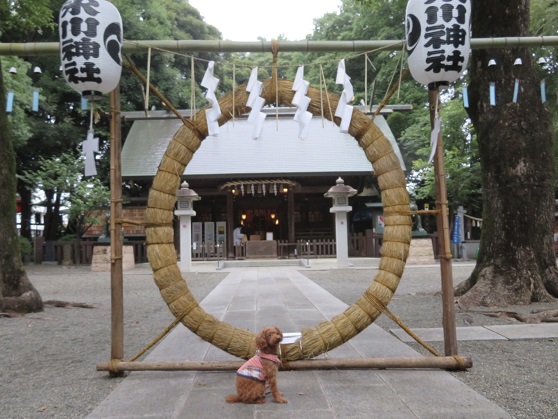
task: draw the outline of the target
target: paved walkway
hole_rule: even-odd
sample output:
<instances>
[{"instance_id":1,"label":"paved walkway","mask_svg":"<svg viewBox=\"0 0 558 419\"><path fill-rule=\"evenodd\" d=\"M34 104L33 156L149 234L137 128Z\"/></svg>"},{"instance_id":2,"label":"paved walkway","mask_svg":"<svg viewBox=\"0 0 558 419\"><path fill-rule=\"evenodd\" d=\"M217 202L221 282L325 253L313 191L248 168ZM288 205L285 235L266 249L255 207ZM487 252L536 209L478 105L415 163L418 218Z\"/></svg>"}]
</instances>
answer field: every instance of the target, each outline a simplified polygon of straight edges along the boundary
<instances>
[{"instance_id":1,"label":"paved walkway","mask_svg":"<svg viewBox=\"0 0 558 419\"><path fill-rule=\"evenodd\" d=\"M505 411L446 372L439 370L319 370L279 372L279 386L289 400L289 404L276 404L269 401L262 405L227 404L224 400L226 395L234 391L234 372L133 372L91 413L90 418L267 418L303 417L307 419L359 418L510 418ZM346 305L310 280L294 267L230 268L230 273L201 303L205 310L234 325L256 331L267 325L276 325L286 332L297 332L343 311ZM420 355L395 336L372 324L363 332L345 344L321 357L397 357ZM205 342L180 325L152 351L146 360L157 361L203 360L209 361L236 359Z\"/></svg>"}]
</instances>

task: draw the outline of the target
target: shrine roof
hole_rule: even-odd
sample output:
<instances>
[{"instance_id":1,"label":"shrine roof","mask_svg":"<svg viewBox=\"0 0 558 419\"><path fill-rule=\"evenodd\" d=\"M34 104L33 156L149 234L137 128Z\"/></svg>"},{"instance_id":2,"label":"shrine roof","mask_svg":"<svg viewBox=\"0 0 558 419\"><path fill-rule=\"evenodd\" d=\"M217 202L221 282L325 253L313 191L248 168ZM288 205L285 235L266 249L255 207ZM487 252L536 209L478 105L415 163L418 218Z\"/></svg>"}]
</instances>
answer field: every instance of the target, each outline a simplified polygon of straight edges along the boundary
<instances>
[{"instance_id":1,"label":"shrine roof","mask_svg":"<svg viewBox=\"0 0 558 419\"><path fill-rule=\"evenodd\" d=\"M363 150L352 136L341 133L338 126L327 120L317 117L312 118L308 138L299 139L299 125L288 115L282 115L276 118L274 114L269 114L264 123L260 139L254 140L251 135L253 127L243 118L232 120L220 127L219 137L206 137L183 173L185 178L234 178L272 176L309 176L362 174L366 175L372 173L372 167ZM150 178L154 177L166 149L182 122L177 119L169 119L145 118L134 121L125 141L122 152L122 178ZM383 115L378 115L374 121L395 148L397 154L400 155L395 139Z\"/></svg>"}]
</instances>

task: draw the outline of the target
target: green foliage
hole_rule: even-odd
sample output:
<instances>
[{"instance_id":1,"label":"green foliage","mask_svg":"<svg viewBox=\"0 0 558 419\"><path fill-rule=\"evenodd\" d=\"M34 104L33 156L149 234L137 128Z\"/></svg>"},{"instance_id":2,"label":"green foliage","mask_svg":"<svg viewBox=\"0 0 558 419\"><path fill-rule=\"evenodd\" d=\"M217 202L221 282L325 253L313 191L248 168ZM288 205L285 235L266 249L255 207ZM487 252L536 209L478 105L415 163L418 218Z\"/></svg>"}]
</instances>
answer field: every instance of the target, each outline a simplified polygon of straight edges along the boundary
<instances>
[{"instance_id":1,"label":"green foliage","mask_svg":"<svg viewBox=\"0 0 558 419\"><path fill-rule=\"evenodd\" d=\"M30 68L29 63L17 57L7 56L9 57L2 57L2 68L4 84L6 92L13 91L14 95L13 111L8 116L11 129L11 138L13 146L16 149L25 145L32 134L31 128L26 117L26 108L31 108L32 96L31 80L26 74ZM13 74L9 73L10 68L16 68L17 73Z\"/></svg>"},{"instance_id":2,"label":"green foliage","mask_svg":"<svg viewBox=\"0 0 558 419\"><path fill-rule=\"evenodd\" d=\"M49 159L39 158L39 168L33 171L29 171L21 176L21 180L29 184L35 184L39 189L54 191L60 198L61 205L67 208L69 220L66 233L80 236L94 223L98 221L93 215L99 208L108 206L110 199L110 190L100 182L99 178L84 178L81 174L83 167L83 160L69 153L64 153L59 156Z\"/></svg>"},{"instance_id":3,"label":"green foliage","mask_svg":"<svg viewBox=\"0 0 558 419\"><path fill-rule=\"evenodd\" d=\"M30 240L22 236L18 236L19 241L20 251L22 256L29 255L33 252L33 248L32 244Z\"/></svg>"},{"instance_id":4,"label":"green foliage","mask_svg":"<svg viewBox=\"0 0 558 419\"><path fill-rule=\"evenodd\" d=\"M30 62L14 59L4 66L4 74L13 61L18 68L18 78L5 76L15 91L17 108L11 116L14 142L18 153L18 172L28 188L53 188L54 196L66 193L68 185L50 184L46 175L44 185L28 175L44 171L43 161L57 162L64 159L60 150L68 151L74 162L89 127L89 111L81 111L79 94L69 88L59 72L59 57L29 57ZM258 66L260 79L271 77L272 54L195 54L195 84L192 79L191 56L152 50L150 81L179 109L187 109L194 105L198 109L207 104L200 85L208 60L216 60L216 76L220 78L218 97L233 89L233 64L235 72L234 82L237 86L247 81L252 67ZM398 80L402 66L406 66L404 51L378 51L369 51L368 75L364 73L366 56L334 53L307 54L278 52L279 77L293 79L298 65L305 64L305 77L315 87L320 87L320 72L324 71L328 92L339 93L340 87L335 82L338 60L344 57L355 91L355 103L379 103ZM157 39L219 39L221 35L218 29L204 22L199 12L187 2L135 0L113 0L123 19L125 38L138 40ZM401 39L404 35L404 16L407 0L343 0L339 12L317 17L313 34L308 39L315 40ZM415 111L390 115L388 121L401 147L409 172L409 179L418 196L431 196L429 168L425 163L429 153L430 132L426 90L407 77L389 103L413 104ZM466 118L463 113L451 112L448 104L443 115L449 179L460 185L449 192L454 203L470 206L478 199L478 183L463 181L464 172L472 179L479 174L473 135L463 128ZM101 157L99 164L99 177L104 185L108 185L108 97L95 105L101 121L94 127L96 135L100 137ZM123 111L143 109L145 100L141 85L135 77L124 70L121 81L121 102ZM62 0L40 0L30 4L49 9L49 13L42 13L40 36L42 41L57 41L58 35L55 24ZM13 26L13 19L0 24L3 31L2 42L37 40L39 32L26 25L8 33L4 29ZM41 107L38 113L29 112L32 86L41 90ZM147 73L147 54L141 53L128 57L141 72ZM29 75L31 66L39 65L43 70L42 76ZM158 99L151 94L148 107L162 108ZM73 205L77 212L72 218L79 218L81 204L77 198ZM74 166L74 174L65 174L73 183L78 184L75 172L80 169ZM38 22L34 12L27 21ZM123 138L130 126L123 124ZM6 16L6 9L0 8L0 16ZM87 195L86 188L75 195ZM124 190L133 193L134 185ZM456 109L461 105L456 97ZM192 104L193 92L196 99ZM532 3L545 3L541 0Z\"/></svg>"},{"instance_id":5,"label":"green foliage","mask_svg":"<svg viewBox=\"0 0 558 419\"><path fill-rule=\"evenodd\" d=\"M40 28L48 27L52 28L53 24L52 17L51 0L17 0L13 1L3 0L0 4L0 39L6 36L15 37L26 37L28 32L32 32Z\"/></svg>"},{"instance_id":6,"label":"green foliage","mask_svg":"<svg viewBox=\"0 0 558 419\"><path fill-rule=\"evenodd\" d=\"M481 210L482 197L480 167L477 144L471 125L460 98L457 94L455 97L446 98L443 110L441 111L442 125L442 133L444 144L444 153L448 199L450 207L454 209L461 204L476 214ZM436 196L433 164L428 162L431 152L429 110L424 108L414 114L421 114L417 121L403 132L400 140L402 147L405 151L405 157L412 160L412 169L408 178L410 188L416 199L431 202L435 201Z\"/></svg>"},{"instance_id":7,"label":"green foliage","mask_svg":"<svg viewBox=\"0 0 558 419\"><path fill-rule=\"evenodd\" d=\"M138 0L133 2L119 0L114 2L122 17L126 39L142 40L165 39L178 39L182 40L195 39L220 39L220 33L216 28L204 22L198 10L191 6L188 2L167 0L157 1ZM179 54L174 54L153 50L151 57L150 69L151 75L150 80L171 102L177 109L189 109L192 104L191 61L190 56ZM144 109L145 99L140 82L132 75L124 71L121 82L122 102L122 110L135 110ZM216 54L200 53L194 63L196 83L194 85L196 100L195 105L198 109L206 104L200 85L206 66L205 60L215 60L219 58ZM148 54L132 54L128 59L143 73L147 74ZM147 108L154 106L158 109L162 109L162 105L154 95L150 95L150 100Z\"/></svg>"},{"instance_id":8,"label":"green foliage","mask_svg":"<svg viewBox=\"0 0 558 419\"><path fill-rule=\"evenodd\" d=\"M546 103L547 109L552 113L554 137L558 137L558 100L554 99L558 96L558 81L556 77L558 73L558 47L543 47L532 50L534 59L543 58L547 61L545 64L537 68L538 74L541 79L545 78L548 101ZM531 33L536 36L553 35L558 32L558 2L553 0L531 0ZM558 177L555 178L555 194L558 198ZM555 142L555 155L558 155L558 143ZM558 157L556 160L556 170L558 174Z\"/></svg>"}]
</instances>

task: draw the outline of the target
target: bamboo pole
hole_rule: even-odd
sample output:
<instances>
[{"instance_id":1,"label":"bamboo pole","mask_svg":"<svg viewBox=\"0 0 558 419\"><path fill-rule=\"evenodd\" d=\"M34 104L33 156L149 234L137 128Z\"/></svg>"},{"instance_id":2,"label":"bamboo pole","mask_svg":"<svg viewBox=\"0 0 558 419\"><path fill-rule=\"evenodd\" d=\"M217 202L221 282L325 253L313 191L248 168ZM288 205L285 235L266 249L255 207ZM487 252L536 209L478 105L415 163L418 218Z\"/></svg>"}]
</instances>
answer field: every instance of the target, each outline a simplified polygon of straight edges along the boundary
<instances>
[{"instance_id":1,"label":"bamboo pole","mask_svg":"<svg viewBox=\"0 0 558 419\"><path fill-rule=\"evenodd\" d=\"M430 357L418 356L416 357L363 358L336 359L332 358L324 359L302 360L282 363L279 369L284 371L305 370L330 369L398 369L437 368L449 370L465 370L472 367L472 359L468 357L457 356L453 357ZM206 361L144 362L124 362L101 362L96 365L97 371L116 371L120 372L129 371L235 371L246 361L226 361L210 362Z\"/></svg>"},{"instance_id":2,"label":"bamboo pole","mask_svg":"<svg viewBox=\"0 0 558 419\"><path fill-rule=\"evenodd\" d=\"M243 42L235 41L209 40L124 40L123 52L127 54L136 53L145 53L149 48L181 53L208 52L272 52L272 41ZM305 41L277 41L277 45L282 52L367 52L380 49L393 51L401 49L406 41L400 40L364 40L342 41ZM558 45L558 36L540 36L536 37L510 37L488 38L471 38L471 49L514 48L520 47L527 48L533 48ZM58 55L60 51L58 42L35 42L33 43L0 43L0 56L33 56Z\"/></svg>"},{"instance_id":3,"label":"bamboo pole","mask_svg":"<svg viewBox=\"0 0 558 419\"><path fill-rule=\"evenodd\" d=\"M437 146L434 158L434 165L436 189L436 206L439 211L436 217L437 223L437 227L441 276L441 281L443 308L443 322L445 355L448 356L457 355L457 343L453 286L452 269L452 257L450 249L449 219L448 215L447 194L442 131L441 128L438 137ZM431 126L433 129L435 116L439 100L439 86L429 86L429 99Z\"/></svg>"},{"instance_id":4,"label":"bamboo pole","mask_svg":"<svg viewBox=\"0 0 558 419\"><path fill-rule=\"evenodd\" d=\"M120 360L124 359L124 331L123 320L124 316L123 289L122 224L116 220L122 220L122 185L121 162L121 126L120 103L120 85L110 93L110 113L111 117L110 124L110 168L111 202L110 236L111 250L111 360Z\"/></svg>"}]
</instances>

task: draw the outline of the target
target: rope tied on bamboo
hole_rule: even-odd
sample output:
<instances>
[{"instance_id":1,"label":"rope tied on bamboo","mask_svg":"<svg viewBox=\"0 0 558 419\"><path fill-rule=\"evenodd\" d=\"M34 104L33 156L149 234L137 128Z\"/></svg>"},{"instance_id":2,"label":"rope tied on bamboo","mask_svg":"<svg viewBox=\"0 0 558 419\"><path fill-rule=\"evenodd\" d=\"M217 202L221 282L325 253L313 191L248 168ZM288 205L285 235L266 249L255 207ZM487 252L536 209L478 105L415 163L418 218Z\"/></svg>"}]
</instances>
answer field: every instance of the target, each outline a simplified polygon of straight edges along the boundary
<instances>
[{"instance_id":1,"label":"rope tied on bamboo","mask_svg":"<svg viewBox=\"0 0 558 419\"><path fill-rule=\"evenodd\" d=\"M441 210L419 210L397 211L393 211L388 210L384 211L384 216L397 215L409 216L418 215L436 215L441 213Z\"/></svg>"},{"instance_id":2,"label":"rope tied on bamboo","mask_svg":"<svg viewBox=\"0 0 558 419\"><path fill-rule=\"evenodd\" d=\"M453 355L452 358L456 361L458 370L463 371L467 368L467 363L466 359L459 355Z\"/></svg>"},{"instance_id":3,"label":"rope tied on bamboo","mask_svg":"<svg viewBox=\"0 0 558 419\"><path fill-rule=\"evenodd\" d=\"M194 123L181 114L171 103L153 84L149 84L150 89L163 103L167 108L171 111L183 122L185 126L189 128L200 141L202 141L205 139L205 135L202 134ZM139 79L143 84L147 86L147 80L143 74L136 68L134 67L129 59L123 61L123 65Z\"/></svg>"},{"instance_id":4,"label":"rope tied on bamboo","mask_svg":"<svg viewBox=\"0 0 558 419\"><path fill-rule=\"evenodd\" d=\"M160 341L178 325L182 320L185 317L197 306L198 306L198 302L194 300L183 312L181 315L177 316L173 322L163 330L163 332L158 336L149 344L141 350L133 357L128 362L134 362Z\"/></svg>"},{"instance_id":5,"label":"rope tied on bamboo","mask_svg":"<svg viewBox=\"0 0 558 419\"><path fill-rule=\"evenodd\" d=\"M442 356L438 351L429 345L421 339L399 318L392 313L377 297L370 293L366 292L364 296L375 308L387 316L403 329L403 330L417 342L434 355L438 357Z\"/></svg>"},{"instance_id":6,"label":"rope tied on bamboo","mask_svg":"<svg viewBox=\"0 0 558 419\"><path fill-rule=\"evenodd\" d=\"M124 224L142 226L146 226L146 223L142 221L131 220L127 219L123 219L119 218L120 219L115 219L115 223L118 224Z\"/></svg>"},{"instance_id":7,"label":"rope tied on bamboo","mask_svg":"<svg viewBox=\"0 0 558 419\"><path fill-rule=\"evenodd\" d=\"M122 359L111 359L108 364L108 370L111 375L116 375L120 372L118 368L117 369L118 365L122 362Z\"/></svg>"},{"instance_id":8,"label":"rope tied on bamboo","mask_svg":"<svg viewBox=\"0 0 558 419\"><path fill-rule=\"evenodd\" d=\"M398 88L402 80L410 73L410 69L408 67L402 75L401 75L400 79L386 96L383 101L382 101L373 115L370 121L374 121L375 118L381 111L389 102L392 96Z\"/></svg>"}]
</instances>

